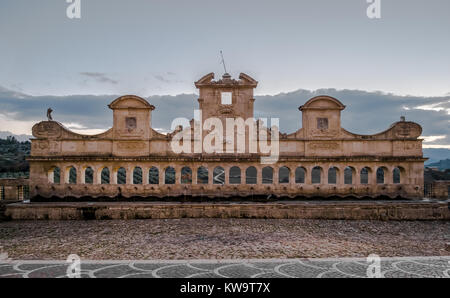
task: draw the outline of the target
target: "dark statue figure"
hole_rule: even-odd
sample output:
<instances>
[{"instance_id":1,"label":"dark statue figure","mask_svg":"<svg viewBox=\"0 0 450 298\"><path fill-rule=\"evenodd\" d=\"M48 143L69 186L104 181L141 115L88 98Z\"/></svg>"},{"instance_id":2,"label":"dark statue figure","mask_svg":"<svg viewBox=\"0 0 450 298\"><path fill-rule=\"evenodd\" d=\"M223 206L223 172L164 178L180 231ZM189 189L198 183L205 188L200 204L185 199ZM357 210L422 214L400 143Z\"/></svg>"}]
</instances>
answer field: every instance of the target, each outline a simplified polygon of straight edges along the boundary
<instances>
[{"instance_id":1,"label":"dark statue figure","mask_svg":"<svg viewBox=\"0 0 450 298\"><path fill-rule=\"evenodd\" d=\"M53 121L52 116L51 114L53 110L50 108L48 108L47 113L48 122L49 121Z\"/></svg>"}]
</instances>

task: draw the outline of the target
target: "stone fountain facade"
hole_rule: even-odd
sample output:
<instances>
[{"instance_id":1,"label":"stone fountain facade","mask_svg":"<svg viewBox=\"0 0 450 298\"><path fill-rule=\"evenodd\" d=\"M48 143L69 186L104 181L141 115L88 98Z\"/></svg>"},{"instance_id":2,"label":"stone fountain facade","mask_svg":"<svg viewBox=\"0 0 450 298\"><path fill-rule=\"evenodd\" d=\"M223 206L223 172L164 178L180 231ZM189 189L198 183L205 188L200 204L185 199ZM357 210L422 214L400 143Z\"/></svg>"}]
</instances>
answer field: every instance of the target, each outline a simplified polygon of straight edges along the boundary
<instances>
[{"instance_id":1,"label":"stone fountain facade","mask_svg":"<svg viewBox=\"0 0 450 298\"><path fill-rule=\"evenodd\" d=\"M202 197L216 198L239 197L247 198L256 196L271 197L369 197L374 198L382 196L416 199L423 197L424 175L424 159L422 151L421 126L416 123L404 120L394 123L385 131L371 135L361 135L350 132L341 127L341 111L346 107L338 100L328 96L316 96L299 107L302 114L302 128L291 134L279 134L279 154L276 164L262 164L259 148L256 153L250 151L247 137L244 152L228 153L208 153L204 152L176 153L172 150L171 143L176 133L193 131L195 125L199 125L203 139L209 132L203 126L205 119L216 117L223 121L227 118L252 118L254 106L253 90L259 83L244 73L236 81L227 74L217 81L211 73L194 83L199 90L199 109L203 112L201 122L192 120L190 127L179 127L170 134L161 134L152 128L151 117L155 107L142 98L134 95L127 95L117 98L108 106L113 112L113 127L99 135L83 135L72 132L56 121L44 121L34 125L30 162L30 197L52 198L96 198L100 197L141 198ZM248 126L244 131L237 131L235 135L249 134ZM224 93L231 97L229 102L223 102Z\"/></svg>"}]
</instances>

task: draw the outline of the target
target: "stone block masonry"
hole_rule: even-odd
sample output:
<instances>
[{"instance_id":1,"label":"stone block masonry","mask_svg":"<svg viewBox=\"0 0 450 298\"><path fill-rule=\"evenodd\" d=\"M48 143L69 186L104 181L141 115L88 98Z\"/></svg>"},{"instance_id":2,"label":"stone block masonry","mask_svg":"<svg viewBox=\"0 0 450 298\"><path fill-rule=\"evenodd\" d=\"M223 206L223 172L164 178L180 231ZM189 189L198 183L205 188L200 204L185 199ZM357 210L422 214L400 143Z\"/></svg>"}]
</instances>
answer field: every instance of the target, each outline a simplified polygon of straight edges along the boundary
<instances>
[{"instance_id":1,"label":"stone block masonry","mask_svg":"<svg viewBox=\"0 0 450 298\"><path fill-rule=\"evenodd\" d=\"M364 220L450 220L450 212L448 203L444 202L370 201L366 202L351 201L347 202L331 201L323 202L313 201L291 202L252 203L187 203L151 202L147 203L127 202L87 203L82 202L72 203L18 203L6 205L5 215L10 219L17 220L77 220L96 219L100 220L113 219L165 219L188 218L250 218L273 219L309 219Z\"/></svg>"}]
</instances>

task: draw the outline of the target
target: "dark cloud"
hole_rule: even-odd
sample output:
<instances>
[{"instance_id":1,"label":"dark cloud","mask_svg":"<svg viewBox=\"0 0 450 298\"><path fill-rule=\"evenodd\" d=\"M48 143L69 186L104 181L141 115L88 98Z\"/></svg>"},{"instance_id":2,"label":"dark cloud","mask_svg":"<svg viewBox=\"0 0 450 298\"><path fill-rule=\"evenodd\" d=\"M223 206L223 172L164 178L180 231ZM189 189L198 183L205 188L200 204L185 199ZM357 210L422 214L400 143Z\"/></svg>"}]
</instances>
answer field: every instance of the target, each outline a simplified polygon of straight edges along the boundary
<instances>
[{"instance_id":1,"label":"dark cloud","mask_svg":"<svg viewBox=\"0 0 450 298\"><path fill-rule=\"evenodd\" d=\"M437 140L431 144L450 144L450 131L449 126L450 116L447 111L450 99L446 97L427 97L399 96L377 92L370 92L351 90L322 89L314 91L302 90L270 96L255 96L255 117L276 117L280 119L281 132L292 133L301 127L301 113L297 108L312 97L322 94L333 96L340 100L347 107L342 113L342 126L349 131L362 134L371 134L383 131L403 116L423 126L423 136L447 136L443 139ZM46 119L46 109L52 106L54 119L58 121L67 123L71 122L80 124L90 129L105 129L112 126L112 114L107 105L119 96L113 95L104 95L100 96L88 95L58 96L29 96L12 92L0 87L0 110L2 114L7 114L16 120L40 121ZM193 110L198 107L197 94L181 94L176 96L153 96L146 98L157 108L152 114L152 125L157 128L170 129L172 120L177 117L193 118ZM416 107L429 106L443 108L439 110L423 110Z\"/></svg>"},{"instance_id":2,"label":"dark cloud","mask_svg":"<svg viewBox=\"0 0 450 298\"><path fill-rule=\"evenodd\" d=\"M110 78L104 73L94 72L81 72L80 75L88 77L93 79L98 82L103 83L118 84L118 81Z\"/></svg>"}]
</instances>

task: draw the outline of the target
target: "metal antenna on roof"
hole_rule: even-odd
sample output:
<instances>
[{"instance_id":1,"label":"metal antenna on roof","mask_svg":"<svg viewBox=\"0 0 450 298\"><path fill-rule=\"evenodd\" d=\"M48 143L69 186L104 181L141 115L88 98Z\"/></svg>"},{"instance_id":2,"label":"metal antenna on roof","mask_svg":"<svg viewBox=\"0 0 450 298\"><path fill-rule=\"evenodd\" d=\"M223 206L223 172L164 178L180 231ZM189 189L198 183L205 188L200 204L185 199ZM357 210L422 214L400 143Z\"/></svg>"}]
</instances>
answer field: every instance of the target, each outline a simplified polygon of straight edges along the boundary
<instances>
[{"instance_id":1,"label":"metal antenna on roof","mask_svg":"<svg viewBox=\"0 0 450 298\"><path fill-rule=\"evenodd\" d=\"M227 71L223 55L222 50L220 50L221 60L221 64L223 64L224 70L226 74L227 72Z\"/></svg>"}]
</instances>

